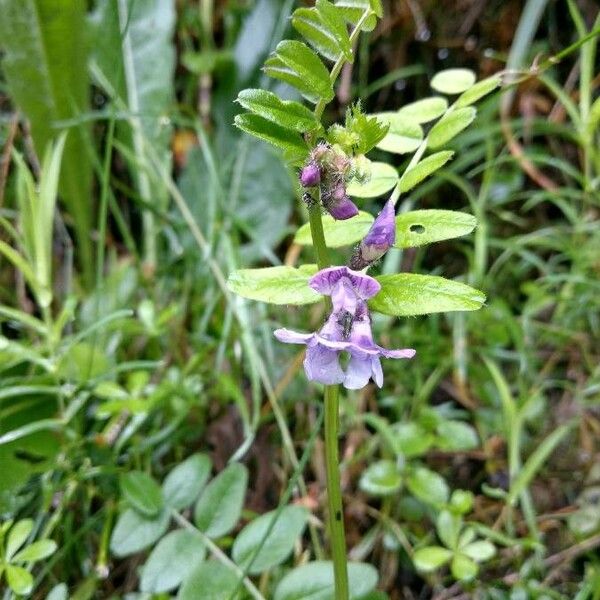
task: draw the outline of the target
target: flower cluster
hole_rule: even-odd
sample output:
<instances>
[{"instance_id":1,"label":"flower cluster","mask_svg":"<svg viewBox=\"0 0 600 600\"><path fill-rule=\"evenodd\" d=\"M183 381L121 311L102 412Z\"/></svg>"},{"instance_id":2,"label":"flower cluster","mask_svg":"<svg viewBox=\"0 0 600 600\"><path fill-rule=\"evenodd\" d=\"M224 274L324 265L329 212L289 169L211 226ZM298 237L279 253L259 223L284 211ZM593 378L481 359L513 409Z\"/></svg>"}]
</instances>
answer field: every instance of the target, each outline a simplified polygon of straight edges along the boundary
<instances>
[{"instance_id":1,"label":"flower cluster","mask_svg":"<svg viewBox=\"0 0 600 600\"><path fill-rule=\"evenodd\" d=\"M346 180L350 172L350 161L344 154L328 144L321 143L312 151L308 161L301 170L299 176L299 180L304 189L319 186L322 205L336 220L346 220L358 214L358 209L346 193Z\"/></svg>"},{"instance_id":2,"label":"flower cluster","mask_svg":"<svg viewBox=\"0 0 600 600\"><path fill-rule=\"evenodd\" d=\"M412 358L416 351L412 349L388 350L376 344L373 340L370 318L366 302L380 290L380 284L371 277L343 266L323 269L311 278L309 285L316 291L332 298L333 309L324 326L316 333L304 334L280 328L274 332L277 339L285 343L305 344L307 349L304 365L307 378L327 385L342 384L348 389L361 389L372 378L380 388L383 383L383 374L380 361L381 356L388 358ZM350 358L344 371L340 363L340 352L347 352Z\"/></svg>"}]
</instances>

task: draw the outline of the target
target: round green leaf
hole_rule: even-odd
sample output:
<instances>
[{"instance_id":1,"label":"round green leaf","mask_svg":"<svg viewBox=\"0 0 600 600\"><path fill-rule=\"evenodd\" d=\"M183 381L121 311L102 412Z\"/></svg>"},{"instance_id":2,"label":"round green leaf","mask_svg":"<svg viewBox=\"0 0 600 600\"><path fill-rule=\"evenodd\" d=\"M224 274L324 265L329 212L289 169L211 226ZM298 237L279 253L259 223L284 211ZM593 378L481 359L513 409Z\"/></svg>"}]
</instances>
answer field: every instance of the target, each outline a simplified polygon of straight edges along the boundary
<instances>
[{"instance_id":1,"label":"round green leaf","mask_svg":"<svg viewBox=\"0 0 600 600\"><path fill-rule=\"evenodd\" d=\"M162 485L162 491L165 503L177 510L180 510L189 506L195 502L209 477L212 467L212 462L208 455L198 453L192 455L172 470L168 475Z\"/></svg>"},{"instance_id":2,"label":"round green leaf","mask_svg":"<svg viewBox=\"0 0 600 600\"><path fill-rule=\"evenodd\" d=\"M380 460L370 465L362 474L360 480L359 485L362 490L372 495L379 496L391 495L399 490L402 484L402 478L394 462L389 460Z\"/></svg>"},{"instance_id":3,"label":"round green leaf","mask_svg":"<svg viewBox=\"0 0 600 600\"><path fill-rule=\"evenodd\" d=\"M186 579L179 591L177 598L179 600L228 600L238 600L240 597L239 591L235 593L241 586L238 575L231 569L219 562L214 560L210 560L204 562L192 572L190 576Z\"/></svg>"},{"instance_id":4,"label":"round green leaf","mask_svg":"<svg viewBox=\"0 0 600 600\"><path fill-rule=\"evenodd\" d=\"M409 458L419 456L423 454L430 448L433 443L434 439L433 435L428 432L422 427L416 423L411 422L409 423L398 423L392 426L394 437L394 447L396 452L400 453Z\"/></svg>"},{"instance_id":5,"label":"round green leaf","mask_svg":"<svg viewBox=\"0 0 600 600\"><path fill-rule=\"evenodd\" d=\"M459 94L472 87L476 80L476 76L474 72L468 69L460 68L454 68L438 72L432 79L430 84L433 89L441 93L452 95Z\"/></svg>"},{"instance_id":6,"label":"round green leaf","mask_svg":"<svg viewBox=\"0 0 600 600\"><path fill-rule=\"evenodd\" d=\"M33 590L33 577L27 570L21 567L9 564L5 564L7 582L12 591L17 595L27 595Z\"/></svg>"},{"instance_id":7,"label":"round green leaf","mask_svg":"<svg viewBox=\"0 0 600 600\"><path fill-rule=\"evenodd\" d=\"M211 538L218 538L230 532L239 520L243 506L248 480L248 469L240 463L233 463L226 468L210 482L203 492L195 508L195 523L198 528Z\"/></svg>"},{"instance_id":8,"label":"round green leaf","mask_svg":"<svg viewBox=\"0 0 600 600\"><path fill-rule=\"evenodd\" d=\"M180 585L204 560L206 549L198 534L187 530L177 530L171 532L164 537L152 551L143 568L141 578L141 592L160 593L170 591Z\"/></svg>"},{"instance_id":9,"label":"round green leaf","mask_svg":"<svg viewBox=\"0 0 600 600\"><path fill-rule=\"evenodd\" d=\"M428 135L428 147L432 149L438 148L446 144L470 125L475 118L476 114L476 109L472 107L466 107L457 109L444 115L432 128Z\"/></svg>"},{"instance_id":10,"label":"round green leaf","mask_svg":"<svg viewBox=\"0 0 600 600\"><path fill-rule=\"evenodd\" d=\"M34 562L48 557L56 551L57 545L53 540L48 539L44 539L35 542L27 546L13 557L11 562L15 563L20 562Z\"/></svg>"},{"instance_id":11,"label":"round green leaf","mask_svg":"<svg viewBox=\"0 0 600 600\"><path fill-rule=\"evenodd\" d=\"M465 235L473 231L476 225L475 217L467 213L457 211L430 209L432 210L417 210L399 214L396 218L396 238L395 247L403 248L416 247Z\"/></svg>"},{"instance_id":12,"label":"round green leaf","mask_svg":"<svg viewBox=\"0 0 600 600\"><path fill-rule=\"evenodd\" d=\"M370 166L370 178L364 183L360 183L354 179L347 187L347 192L350 196L362 198L370 198L380 196L390 191L396 184L398 180L398 173L394 167L385 163L379 162L372 162ZM349 221L355 220L355 217Z\"/></svg>"},{"instance_id":13,"label":"round green leaf","mask_svg":"<svg viewBox=\"0 0 600 600\"><path fill-rule=\"evenodd\" d=\"M136 553L148 547L161 537L167 529L169 522L169 513L164 509L157 517L151 518L145 517L133 509L128 509L120 515L111 536L110 549L116 556L121 557Z\"/></svg>"},{"instance_id":14,"label":"round green leaf","mask_svg":"<svg viewBox=\"0 0 600 600\"><path fill-rule=\"evenodd\" d=\"M335 600L333 563L329 561L315 561L303 565L292 570L279 583L275 591L274 600ZM370 565L363 563L353 563L348 563L349 596L350 600L362 598L377 586L378 576L376 569Z\"/></svg>"},{"instance_id":15,"label":"round green leaf","mask_svg":"<svg viewBox=\"0 0 600 600\"><path fill-rule=\"evenodd\" d=\"M436 473L424 467L417 467L407 478L407 486L410 492L417 498L430 505L437 506L445 504L448 500L449 494L449 489L447 484L443 477Z\"/></svg>"},{"instance_id":16,"label":"round green leaf","mask_svg":"<svg viewBox=\"0 0 600 600\"><path fill-rule=\"evenodd\" d=\"M469 450L477 447L479 443L477 434L473 427L466 423L459 421L444 421L437 426L437 435L436 446L443 450L450 451Z\"/></svg>"},{"instance_id":17,"label":"round green leaf","mask_svg":"<svg viewBox=\"0 0 600 600\"><path fill-rule=\"evenodd\" d=\"M441 277L406 273L383 275L376 277L381 285L381 290L376 296L369 300L370 309L392 316L408 316L450 311L464 311L477 310L482 307L486 296L481 292L464 284Z\"/></svg>"},{"instance_id":18,"label":"round green leaf","mask_svg":"<svg viewBox=\"0 0 600 600\"><path fill-rule=\"evenodd\" d=\"M490 542L486 540L481 540L469 544L462 548L461 547L461 552L476 562L483 562L492 558L496 552L495 546Z\"/></svg>"},{"instance_id":19,"label":"round green leaf","mask_svg":"<svg viewBox=\"0 0 600 600\"><path fill-rule=\"evenodd\" d=\"M454 557L451 564L451 571L453 576L458 580L471 580L477 575L478 567L476 563L467 556L463 554L457 553Z\"/></svg>"},{"instance_id":20,"label":"round green leaf","mask_svg":"<svg viewBox=\"0 0 600 600\"><path fill-rule=\"evenodd\" d=\"M350 219L344 220L336 220L329 215L323 215L322 220L324 233L327 246L331 248L337 248L353 244L363 239L369 230L375 218L369 213L360 210L358 215ZM312 245L313 242L309 222L299 228L295 235L294 242L301 245Z\"/></svg>"},{"instance_id":21,"label":"round green leaf","mask_svg":"<svg viewBox=\"0 0 600 600\"><path fill-rule=\"evenodd\" d=\"M426 546L415 551L413 557L413 563L418 570L424 572L431 572L441 567L451 558L453 553L448 549L438 546Z\"/></svg>"},{"instance_id":22,"label":"round green leaf","mask_svg":"<svg viewBox=\"0 0 600 600\"><path fill-rule=\"evenodd\" d=\"M260 573L285 561L291 553L297 539L303 532L307 521L308 515L306 510L297 506L285 506L277 517L277 511L272 511L262 515L247 525L237 536L232 549L233 560L248 571L252 575Z\"/></svg>"},{"instance_id":23,"label":"round green leaf","mask_svg":"<svg viewBox=\"0 0 600 600\"><path fill-rule=\"evenodd\" d=\"M431 97L422 99L406 105L399 109L398 114L403 118L407 120L412 120L419 124L431 121L443 115L448 106L448 101L442 97Z\"/></svg>"},{"instance_id":24,"label":"round green leaf","mask_svg":"<svg viewBox=\"0 0 600 600\"><path fill-rule=\"evenodd\" d=\"M377 144L378 148L392 153L403 154L415 151L420 145L423 138L423 132L419 124L403 117L399 113L393 112L384 112L371 115L376 117L381 123L390 125L387 135Z\"/></svg>"},{"instance_id":25,"label":"round green leaf","mask_svg":"<svg viewBox=\"0 0 600 600\"><path fill-rule=\"evenodd\" d=\"M453 550L457 547L460 530L462 526L462 518L453 514L447 510L442 510L439 514L436 521L436 527L438 536L445 546Z\"/></svg>"},{"instance_id":26,"label":"round green leaf","mask_svg":"<svg viewBox=\"0 0 600 600\"><path fill-rule=\"evenodd\" d=\"M10 530L6 546L6 560L9 562L11 558L24 543L33 529L33 520L29 519L23 519L14 524Z\"/></svg>"},{"instance_id":27,"label":"round green leaf","mask_svg":"<svg viewBox=\"0 0 600 600\"><path fill-rule=\"evenodd\" d=\"M450 505L453 511L463 515L467 513L472 509L474 500L474 494L470 491L457 489L453 491L450 501Z\"/></svg>"},{"instance_id":28,"label":"round green leaf","mask_svg":"<svg viewBox=\"0 0 600 600\"><path fill-rule=\"evenodd\" d=\"M257 269L240 269L231 273L228 280L228 286L231 291L246 298L281 305L294 305L309 304L322 300L323 297L308 286L308 280L317 270L315 265L304 265L300 269L286 266L280 266Z\"/></svg>"},{"instance_id":29,"label":"round green leaf","mask_svg":"<svg viewBox=\"0 0 600 600\"><path fill-rule=\"evenodd\" d=\"M120 487L124 498L132 507L143 515L150 517L154 517L160 512L163 507L164 503L161 489L154 479L144 472L138 471L131 471L122 475L120 479Z\"/></svg>"}]
</instances>

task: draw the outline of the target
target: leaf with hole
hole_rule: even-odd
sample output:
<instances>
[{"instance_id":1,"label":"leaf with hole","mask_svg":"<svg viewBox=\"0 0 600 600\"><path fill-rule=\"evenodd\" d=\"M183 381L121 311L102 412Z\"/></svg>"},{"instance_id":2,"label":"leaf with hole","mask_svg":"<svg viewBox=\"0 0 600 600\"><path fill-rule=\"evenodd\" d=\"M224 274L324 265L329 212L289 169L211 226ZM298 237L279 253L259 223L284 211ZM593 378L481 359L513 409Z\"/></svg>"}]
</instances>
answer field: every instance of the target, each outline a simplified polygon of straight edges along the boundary
<instances>
[{"instance_id":1,"label":"leaf with hole","mask_svg":"<svg viewBox=\"0 0 600 600\"><path fill-rule=\"evenodd\" d=\"M307 563L295 568L284 576L275 589L274 600L332 600L334 596L334 580L333 563L329 561L316 561ZM376 587L378 579L378 573L373 566L363 563L349 562L347 566L349 587L349 600L361 600Z\"/></svg>"},{"instance_id":2,"label":"leaf with hole","mask_svg":"<svg viewBox=\"0 0 600 600\"><path fill-rule=\"evenodd\" d=\"M394 462L390 460L380 460L368 466L361 476L359 485L362 490L374 496L385 496L393 494L401 488L402 482L402 478Z\"/></svg>"},{"instance_id":3,"label":"leaf with hole","mask_svg":"<svg viewBox=\"0 0 600 600\"><path fill-rule=\"evenodd\" d=\"M287 128L302 134L317 130L320 126L313 113L306 107L298 102L280 99L276 94L267 90L257 89L245 89L240 92L237 98L237 102L246 109L282 127Z\"/></svg>"},{"instance_id":4,"label":"leaf with hole","mask_svg":"<svg viewBox=\"0 0 600 600\"><path fill-rule=\"evenodd\" d=\"M431 155L423 159L415 165L407 169L402 175L398 184L400 192L405 193L413 188L426 178L446 164L454 155L454 151L442 151Z\"/></svg>"},{"instance_id":5,"label":"leaf with hole","mask_svg":"<svg viewBox=\"0 0 600 600\"><path fill-rule=\"evenodd\" d=\"M396 169L392 166L382 162L371 162L370 167L370 176L368 180L363 183L361 183L355 179L350 182L346 190L349 196L361 198L371 198L380 196L390 191L396 184L398 180L398 175Z\"/></svg>"},{"instance_id":6,"label":"leaf with hole","mask_svg":"<svg viewBox=\"0 0 600 600\"><path fill-rule=\"evenodd\" d=\"M461 95L456 101L455 106L458 108L468 106L476 102L493 91L500 86L501 80L499 76L492 76L476 83L470 88L461 94Z\"/></svg>"},{"instance_id":7,"label":"leaf with hole","mask_svg":"<svg viewBox=\"0 0 600 600\"><path fill-rule=\"evenodd\" d=\"M331 248L337 248L353 244L363 239L369 230L375 218L369 213L359 210L359 214L350 219L340 221L335 219L329 215L323 215L322 220L324 233L327 246ZM309 222L299 228L294 238L294 242L301 245L312 245L313 243Z\"/></svg>"},{"instance_id":8,"label":"leaf with hole","mask_svg":"<svg viewBox=\"0 0 600 600\"><path fill-rule=\"evenodd\" d=\"M164 509L157 517L151 518L145 517L133 509L128 509L120 514L111 536L110 547L111 551L118 557L122 557L137 553L151 545L159 539L166 532L169 522L169 513Z\"/></svg>"},{"instance_id":9,"label":"leaf with hole","mask_svg":"<svg viewBox=\"0 0 600 600\"><path fill-rule=\"evenodd\" d=\"M206 548L198 534L184 529L179 529L166 534L151 552L142 569L140 584L142 592L158 594L172 590L179 586L203 561L206 553Z\"/></svg>"},{"instance_id":10,"label":"leaf with hole","mask_svg":"<svg viewBox=\"0 0 600 600\"><path fill-rule=\"evenodd\" d=\"M305 44L294 40L284 40L278 44L274 53L265 63L265 73L270 76L281 80L295 87L308 100L316 104L320 99L328 102L332 100L334 96L333 88L329 76L329 72L316 53Z\"/></svg>"},{"instance_id":11,"label":"leaf with hole","mask_svg":"<svg viewBox=\"0 0 600 600\"><path fill-rule=\"evenodd\" d=\"M414 121L409 120L403 117L397 112L383 112L370 115L377 117L379 121L389 125L388 134L376 145L379 149L394 153L401 154L409 153L415 151L420 145L423 139L423 132L421 127Z\"/></svg>"},{"instance_id":12,"label":"leaf with hole","mask_svg":"<svg viewBox=\"0 0 600 600\"><path fill-rule=\"evenodd\" d=\"M395 246L399 248L416 247L431 243L459 237L469 233L476 227L476 219L471 214L454 211L431 209L407 212L400 214L396 217L396 239Z\"/></svg>"},{"instance_id":13,"label":"leaf with hole","mask_svg":"<svg viewBox=\"0 0 600 600\"><path fill-rule=\"evenodd\" d=\"M321 300L322 296L307 285L310 277L316 273L317 269L315 265L304 265L300 268L296 268L285 266L268 267L259 269L240 269L231 273L228 280L228 287L232 292L249 299L281 305L295 305L310 304Z\"/></svg>"},{"instance_id":14,"label":"leaf with hole","mask_svg":"<svg viewBox=\"0 0 600 600\"><path fill-rule=\"evenodd\" d=\"M461 68L453 68L438 72L432 79L430 84L433 89L441 93L449 95L459 94L466 91L474 85L476 80L475 73L469 69Z\"/></svg>"},{"instance_id":15,"label":"leaf with hole","mask_svg":"<svg viewBox=\"0 0 600 600\"><path fill-rule=\"evenodd\" d=\"M277 515L277 511L271 511L260 516L246 526L236 537L232 550L232 558L239 565L253 575L258 574L284 562L290 555L297 540L303 533L308 517L307 511L299 506L286 506Z\"/></svg>"},{"instance_id":16,"label":"leaf with hole","mask_svg":"<svg viewBox=\"0 0 600 600\"><path fill-rule=\"evenodd\" d=\"M154 479L144 472L136 471L131 471L120 476L120 486L123 497L129 504L133 508L142 514L149 517L154 517L162 510L164 503L161 489Z\"/></svg>"},{"instance_id":17,"label":"leaf with hole","mask_svg":"<svg viewBox=\"0 0 600 600\"><path fill-rule=\"evenodd\" d=\"M227 467L212 480L202 493L195 507L194 521L199 530L212 538L222 537L231 531L237 523L241 515L248 481L248 469L240 463L233 463Z\"/></svg>"},{"instance_id":18,"label":"leaf with hole","mask_svg":"<svg viewBox=\"0 0 600 600\"><path fill-rule=\"evenodd\" d=\"M411 103L404 106L399 109L398 114L404 119L413 121L420 124L429 122L443 115L448 107L448 102L444 97L436 97L425 98Z\"/></svg>"},{"instance_id":19,"label":"leaf with hole","mask_svg":"<svg viewBox=\"0 0 600 600\"><path fill-rule=\"evenodd\" d=\"M485 301L485 294L465 284L437 276L424 275L409 273L380 275L376 278L381 285L381 291L369 301L369 305L372 310L392 316L410 316L451 311L470 311L480 309Z\"/></svg>"},{"instance_id":20,"label":"leaf with hole","mask_svg":"<svg viewBox=\"0 0 600 600\"><path fill-rule=\"evenodd\" d=\"M283 150L290 161L297 162L302 162L308 153L308 147L300 135L257 114L249 113L235 115L234 124L241 130Z\"/></svg>"},{"instance_id":21,"label":"leaf with hole","mask_svg":"<svg viewBox=\"0 0 600 600\"><path fill-rule=\"evenodd\" d=\"M459 108L448 113L434 125L428 135L428 148L435 149L446 144L470 125L475 118L476 114L476 109L472 107Z\"/></svg>"},{"instance_id":22,"label":"leaf with hole","mask_svg":"<svg viewBox=\"0 0 600 600\"><path fill-rule=\"evenodd\" d=\"M167 476L164 481L162 487L162 491L165 503L177 510L180 510L188 507L196 501L199 495L210 475L212 466L212 462L209 455L197 453L192 455L173 469Z\"/></svg>"}]
</instances>

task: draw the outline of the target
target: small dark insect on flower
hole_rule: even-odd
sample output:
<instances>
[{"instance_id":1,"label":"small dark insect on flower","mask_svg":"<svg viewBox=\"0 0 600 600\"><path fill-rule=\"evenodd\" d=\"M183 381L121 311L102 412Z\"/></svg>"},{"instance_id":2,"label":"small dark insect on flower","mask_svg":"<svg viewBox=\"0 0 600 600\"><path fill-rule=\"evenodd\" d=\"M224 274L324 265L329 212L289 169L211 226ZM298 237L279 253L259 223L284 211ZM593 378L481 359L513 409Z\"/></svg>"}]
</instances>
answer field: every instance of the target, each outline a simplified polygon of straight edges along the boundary
<instances>
[{"instance_id":1,"label":"small dark insect on flower","mask_svg":"<svg viewBox=\"0 0 600 600\"><path fill-rule=\"evenodd\" d=\"M354 316L348 311L342 311L337 320L337 324L342 328L342 335L343 339L348 339L350 336L352 330L352 326L354 322Z\"/></svg>"},{"instance_id":2,"label":"small dark insect on flower","mask_svg":"<svg viewBox=\"0 0 600 600\"><path fill-rule=\"evenodd\" d=\"M309 208L317 204L317 202L313 196L308 192L304 192L302 198L303 202L306 204L307 208Z\"/></svg>"}]
</instances>

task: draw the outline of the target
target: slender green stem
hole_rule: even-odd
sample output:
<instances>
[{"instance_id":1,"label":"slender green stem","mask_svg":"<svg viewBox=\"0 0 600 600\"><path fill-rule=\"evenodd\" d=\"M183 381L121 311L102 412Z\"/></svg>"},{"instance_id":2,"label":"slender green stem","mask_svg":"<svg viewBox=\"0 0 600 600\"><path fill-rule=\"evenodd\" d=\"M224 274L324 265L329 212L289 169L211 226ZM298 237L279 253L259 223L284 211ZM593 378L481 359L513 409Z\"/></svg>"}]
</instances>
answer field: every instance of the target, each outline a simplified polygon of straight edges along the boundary
<instances>
[{"instance_id":1,"label":"slender green stem","mask_svg":"<svg viewBox=\"0 0 600 600\"><path fill-rule=\"evenodd\" d=\"M330 266L328 251L325 240L321 214L320 209L320 202L309 208L309 220L311 233L313 241L313 246L315 250L317 263L319 270L326 268Z\"/></svg>"},{"instance_id":2,"label":"slender green stem","mask_svg":"<svg viewBox=\"0 0 600 600\"><path fill-rule=\"evenodd\" d=\"M339 386L326 386L324 395L325 407L325 443L326 471L331 549L334 568L335 592L335 600L347 600L349 596L346 547L340 479L338 449L339 390Z\"/></svg>"}]
</instances>

